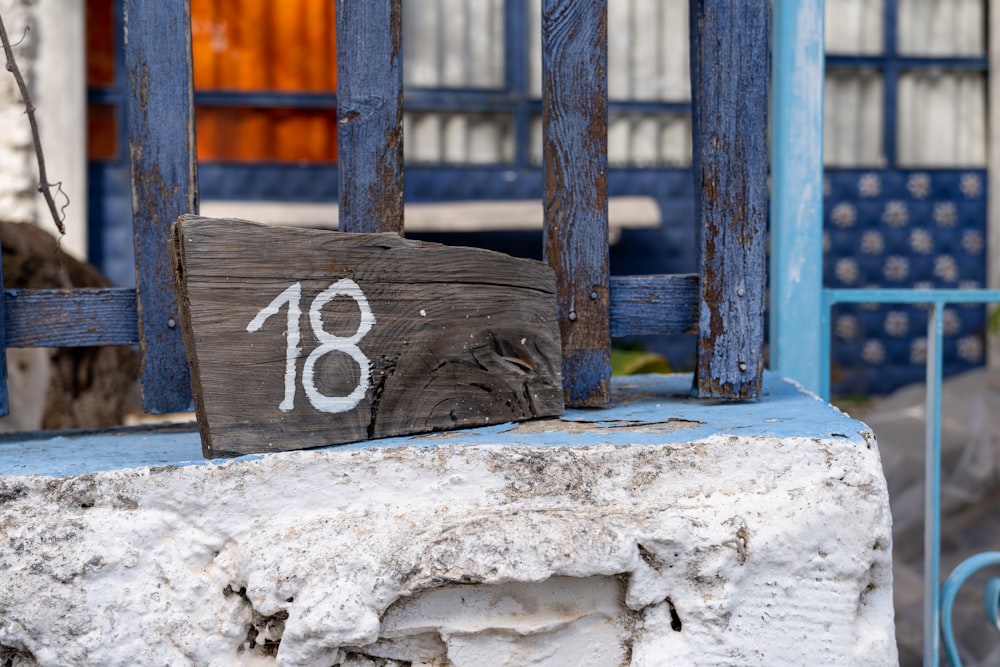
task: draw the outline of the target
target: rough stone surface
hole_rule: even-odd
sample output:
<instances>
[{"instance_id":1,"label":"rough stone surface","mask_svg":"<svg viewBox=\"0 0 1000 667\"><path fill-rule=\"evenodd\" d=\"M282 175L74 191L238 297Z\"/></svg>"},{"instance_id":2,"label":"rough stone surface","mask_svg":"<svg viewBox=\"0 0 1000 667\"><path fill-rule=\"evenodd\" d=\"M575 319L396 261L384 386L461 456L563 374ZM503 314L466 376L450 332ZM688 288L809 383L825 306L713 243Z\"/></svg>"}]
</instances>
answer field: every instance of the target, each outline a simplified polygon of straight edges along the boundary
<instances>
[{"instance_id":1,"label":"rough stone surface","mask_svg":"<svg viewBox=\"0 0 1000 667\"><path fill-rule=\"evenodd\" d=\"M776 437L733 432L665 445L629 445L628 428L615 428L614 443L576 447L490 444L486 437L444 440L433 446L399 446L284 453L197 466L122 469L58 478L29 475L0 477L0 659L26 665L421 665L894 665L890 519L877 448L869 433L839 437Z\"/></svg>"}]
</instances>

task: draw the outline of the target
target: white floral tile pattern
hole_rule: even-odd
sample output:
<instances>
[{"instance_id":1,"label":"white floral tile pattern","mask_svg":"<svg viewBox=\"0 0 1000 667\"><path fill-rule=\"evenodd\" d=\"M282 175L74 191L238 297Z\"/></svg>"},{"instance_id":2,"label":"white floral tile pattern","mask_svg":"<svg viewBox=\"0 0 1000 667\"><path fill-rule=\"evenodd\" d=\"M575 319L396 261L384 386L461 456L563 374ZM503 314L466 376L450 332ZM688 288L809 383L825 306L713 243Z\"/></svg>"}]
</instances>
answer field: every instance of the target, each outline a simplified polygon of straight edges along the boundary
<instances>
[{"instance_id":1,"label":"white floral tile pattern","mask_svg":"<svg viewBox=\"0 0 1000 667\"><path fill-rule=\"evenodd\" d=\"M931 178L928 173L921 172L911 174L908 178L906 188L914 199L925 199L931 194Z\"/></svg>"},{"instance_id":2,"label":"white floral tile pattern","mask_svg":"<svg viewBox=\"0 0 1000 667\"><path fill-rule=\"evenodd\" d=\"M983 234L977 230L964 230L962 236L961 245L965 252L971 255L977 255L983 252L985 244Z\"/></svg>"},{"instance_id":3,"label":"white floral tile pattern","mask_svg":"<svg viewBox=\"0 0 1000 667\"><path fill-rule=\"evenodd\" d=\"M835 335L845 341L853 341L859 338L861 331L857 317L850 315L843 315L835 319Z\"/></svg>"},{"instance_id":4,"label":"white floral tile pattern","mask_svg":"<svg viewBox=\"0 0 1000 667\"><path fill-rule=\"evenodd\" d=\"M881 194L881 180L878 174L869 172L861 175L858 181L858 192L861 197L869 199L877 197Z\"/></svg>"},{"instance_id":5,"label":"white floral tile pattern","mask_svg":"<svg viewBox=\"0 0 1000 667\"><path fill-rule=\"evenodd\" d=\"M885 259L883 270L883 275L885 280L896 283L904 281L909 278L910 272L910 263L908 258L901 256L891 256Z\"/></svg>"},{"instance_id":6,"label":"white floral tile pattern","mask_svg":"<svg viewBox=\"0 0 1000 667\"><path fill-rule=\"evenodd\" d=\"M903 201L894 200L887 203L882 215L882 220L891 227L896 228L900 228L906 226L909 221L909 213L906 205Z\"/></svg>"},{"instance_id":7,"label":"white floral tile pattern","mask_svg":"<svg viewBox=\"0 0 1000 667\"><path fill-rule=\"evenodd\" d=\"M863 344L861 355L863 360L870 365L880 365L885 361L886 355L885 345L879 339L870 339Z\"/></svg>"},{"instance_id":8,"label":"white floral tile pattern","mask_svg":"<svg viewBox=\"0 0 1000 667\"><path fill-rule=\"evenodd\" d=\"M824 254L825 284L829 287L854 288L901 288L923 290L946 288L981 289L985 283L987 254L986 217L986 171L927 170L910 172L830 170L824 177L825 205ZM841 303L833 308L831 350L837 372L832 375L834 393L884 393L923 378L927 353L926 328L932 308L924 304ZM984 363L985 308L979 304L954 304L944 310L942 326L945 334L944 359L947 372L955 372Z\"/></svg>"},{"instance_id":9,"label":"white floral tile pattern","mask_svg":"<svg viewBox=\"0 0 1000 667\"><path fill-rule=\"evenodd\" d=\"M842 258L837 260L836 265L836 275L839 282L843 285L853 285L858 281L859 273L857 263L853 259L847 258Z\"/></svg>"},{"instance_id":10,"label":"white floral tile pattern","mask_svg":"<svg viewBox=\"0 0 1000 667\"><path fill-rule=\"evenodd\" d=\"M877 230L868 230L863 233L861 240L860 249L863 254L874 255L881 255L885 249L885 242L883 234Z\"/></svg>"},{"instance_id":11,"label":"white floral tile pattern","mask_svg":"<svg viewBox=\"0 0 1000 667\"><path fill-rule=\"evenodd\" d=\"M934 241L933 236L925 229L919 228L911 231L909 239L909 243L911 250L915 253L923 255L931 254L934 250Z\"/></svg>"},{"instance_id":12,"label":"white floral tile pattern","mask_svg":"<svg viewBox=\"0 0 1000 667\"><path fill-rule=\"evenodd\" d=\"M857 221L857 210L854 205L846 202L841 202L834 207L831 214L831 219L836 226L842 229L853 227Z\"/></svg>"},{"instance_id":13,"label":"white floral tile pattern","mask_svg":"<svg viewBox=\"0 0 1000 667\"><path fill-rule=\"evenodd\" d=\"M933 220L939 227L946 228L951 228L956 226L958 218L957 209L953 202L938 202L934 205L933 214Z\"/></svg>"},{"instance_id":14,"label":"white floral tile pattern","mask_svg":"<svg viewBox=\"0 0 1000 667\"><path fill-rule=\"evenodd\" d=\"M892 310L885 316L884 327L885 331L889 336L898 338L905 337L909 332L909 326L910 320L908 315L905 311Z\"/></svg>"},{"instance_id":15,"label":"white floral tile pattern","mask_svg":"<svg viewBox=\"0 0 1000 667\"><path fill-rule=\"evenodd\" d=\"M958 268L954 258L949 255L940 255L935 258L933 272L934 276L945 282L955 282L958 278Z\"/></svg>"},{"instance_id":16,"label":"white floral tile pattern","mask_svg":"<svg viewBox=\"0 0 1000 667\"><path fill-rule=\"evenodd\" d=\"M966 173L961 176L960 189L963 195L968 199L972 199L979 198L983 193L982 179L978 174L972 173Z\"/></svg>"},{"instance_id":17,"label":"white floral tile pattern","mask_svg":"<svg viewBox=\"0 0 1000 667\"><path fill-rule=\"evenodd\" d=\"M980 336L964 336L957 341L957 353L960 358L970 363L977 364L983 362L983 343Z\"/></svg>"}]
</instances>

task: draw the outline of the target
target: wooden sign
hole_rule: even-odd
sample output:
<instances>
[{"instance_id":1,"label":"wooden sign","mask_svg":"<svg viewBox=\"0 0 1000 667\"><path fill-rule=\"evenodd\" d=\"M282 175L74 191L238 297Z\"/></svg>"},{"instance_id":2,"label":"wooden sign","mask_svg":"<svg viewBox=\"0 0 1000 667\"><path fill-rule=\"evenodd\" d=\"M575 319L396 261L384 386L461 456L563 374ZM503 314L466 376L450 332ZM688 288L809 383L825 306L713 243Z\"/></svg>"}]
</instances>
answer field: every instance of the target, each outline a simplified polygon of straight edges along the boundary
<instances>
[{"instance_id":1,"label":"wooden sign","mask_svg":"<svg viewBox=\"0 0 1000 667\"><path fill-rule=\"evenodd\" d=\"M559 415L563 411L560 338L557 321L554 272L545 264L483 250L417 242L391 234L358 234L266 226L240 221L183 216L173 225L171 242L181 323L192 374L192 388L205 457L213 457L305 448L374 438Z\"/></svg>"}]
</instances>

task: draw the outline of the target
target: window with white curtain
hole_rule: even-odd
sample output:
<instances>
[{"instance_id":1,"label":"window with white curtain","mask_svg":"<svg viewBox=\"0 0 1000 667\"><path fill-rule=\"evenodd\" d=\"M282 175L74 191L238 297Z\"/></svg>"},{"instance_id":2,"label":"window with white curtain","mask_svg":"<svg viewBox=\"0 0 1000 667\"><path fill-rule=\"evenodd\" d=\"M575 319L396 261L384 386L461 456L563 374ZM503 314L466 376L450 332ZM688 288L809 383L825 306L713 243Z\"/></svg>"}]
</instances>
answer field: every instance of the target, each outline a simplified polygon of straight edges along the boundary
<instances>
[{"instance_id":1,"label":"window with white curtain","mask_svg":"<svg viewBox=\"0 0 1000 667\"><path fill-rule=\"evenodd\" d=\"M828 167L889 168L983 167L986 160L986 0L826 0L825 162ZM404 0L404 83L408 91L430 91L422 106L408 106L405 116L405 155L408 162L450 164L510 163L518 159L541 163L541 0L524 2L523 23L510 22L512 4L504 0ZM611 166L690 166L692 153L690 99L688 0L615 0L608 5L609 162ZM519 25L524 53L514 57L508 32ZM426 100L454 98L449 91L462 91L466 103L435 106ZM520 67L525 71L511 78L510 67Z\"/></svg>"},{"instance_id":2,"label":"window with white curtain","mask_svg":"<svg viewBox=\"0 0 1000 667\"><path fill-rule=\"evenodd\" d=\"M964 168L985 166L987 133L986 24L986 0L898 0L897 4L878 0L826 0L826 42L828 70L825 86L825 163L830 167ZM896 16L887 16L891 4L896 6Z\"/></svg>"},{"instance_id":3,"label":"window with white curtain","mask_svg":"<svg viewBox=\"0 0 1000 667\"><path fill-rule=\"evenodd\" d=\"M528 162L540 164L542 148L541 133L541 0L524 2L524 55L507 54L510 8L504 0L403 0L404 85L408 91L427 92L419 109L408 108L404 116L404 153L406 161L429 164L470 164L509 163L516 159L519 148L514 114L496 108L520 105L530 109L525 138ZM613 166L689 166L691 161L691 145L688 0L613 0L608 7L609 162ZM471 92L479 97L464 96L467 108L446 103L435 109L433 99L449 99L449 91ZM513 87L508 67L524 66L524 89Z\"/></svg>"}]
</instances>

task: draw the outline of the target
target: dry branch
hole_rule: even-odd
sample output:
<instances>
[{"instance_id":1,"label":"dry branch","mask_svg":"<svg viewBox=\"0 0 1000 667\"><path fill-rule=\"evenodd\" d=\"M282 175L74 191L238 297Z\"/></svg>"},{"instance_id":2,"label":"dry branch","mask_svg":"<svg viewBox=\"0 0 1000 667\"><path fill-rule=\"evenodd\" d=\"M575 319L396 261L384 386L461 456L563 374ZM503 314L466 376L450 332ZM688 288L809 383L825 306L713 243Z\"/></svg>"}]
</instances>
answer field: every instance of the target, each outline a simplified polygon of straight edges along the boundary
<instances>
[{"instance_id":1,"label":"dry branch","mask_svg":"<svg viewBox=\"0 0 1000 667\"><path fill-rule=\"evenodd\" d=\"M52 184L48 182L43 152L33 103L28 88L16 62L6 29L0 16L0 38L6 58L6 69L11 72L14 77L22 96L29 122L38 165L39 177L38 191L42 193L51 214L54 222L61 235L65 235L65 227L62 214L57 208L51 193L52 187L58 187L61 193L60 183Z\"/></svg>"}]
</instances>

